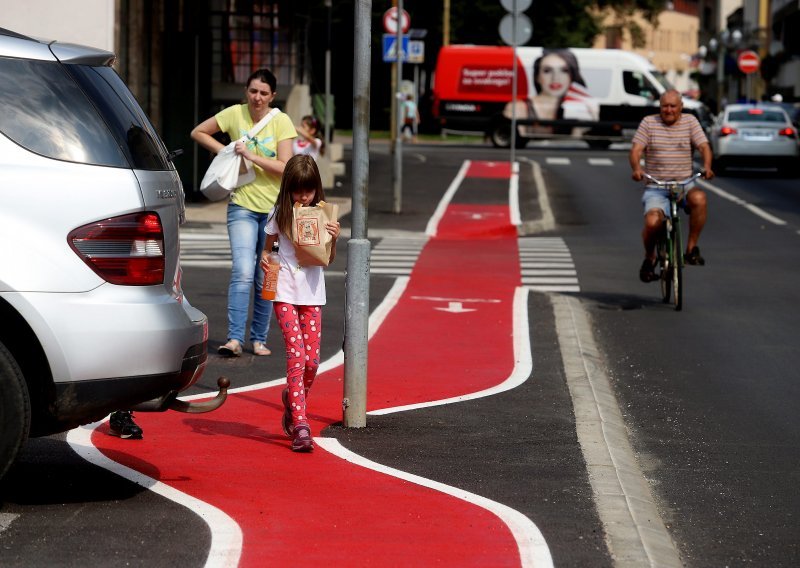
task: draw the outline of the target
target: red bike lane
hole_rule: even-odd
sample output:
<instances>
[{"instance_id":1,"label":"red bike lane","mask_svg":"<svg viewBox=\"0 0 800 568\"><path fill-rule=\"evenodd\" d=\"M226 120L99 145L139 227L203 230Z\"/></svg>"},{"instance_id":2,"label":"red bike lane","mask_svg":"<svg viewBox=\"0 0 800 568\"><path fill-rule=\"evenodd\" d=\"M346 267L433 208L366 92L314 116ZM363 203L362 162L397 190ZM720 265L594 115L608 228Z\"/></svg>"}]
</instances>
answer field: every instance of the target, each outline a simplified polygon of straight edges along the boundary
<instances>
[{"instance_id":1,"label":"red bike lane","mask_svg":"<svg viewBox=\"0 0 800 568\"><path fill-rule=\"evenodd\" d=\"M348 462L318 446L312 454L294 454L280 427L280 387L274 387L231 393L221 409L206 415L187 415L174 412L137 415L148 436L141 442L124 441L108 435L105 422L92 434L91 441L106 457L222 510L240 526L242 534L241 566L258 566L290 561L331 565L387 566L428 565L463 566L526 566L524 548L507 525L492 511L451 495ZM514 293L521 281L515 228L510 223L508 200L508 169L473 162L465 179L485 178L489 204L449 203L433 237L424 247L400 299L370 341L368 360L368 410L374 410L435 401L482 391L503 382L514 371L513 324ZM341 421L342 366L319 375L308 401L313 435L318 436L325 427Z\"/></svg>"}]
</instances>

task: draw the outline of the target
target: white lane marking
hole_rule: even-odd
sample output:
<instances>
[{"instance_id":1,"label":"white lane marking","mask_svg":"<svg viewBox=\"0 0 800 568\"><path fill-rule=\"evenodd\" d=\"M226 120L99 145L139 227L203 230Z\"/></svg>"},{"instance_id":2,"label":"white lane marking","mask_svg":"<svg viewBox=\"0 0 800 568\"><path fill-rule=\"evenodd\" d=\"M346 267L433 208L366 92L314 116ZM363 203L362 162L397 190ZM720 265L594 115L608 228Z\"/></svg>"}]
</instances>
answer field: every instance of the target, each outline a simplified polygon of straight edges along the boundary
<instances>
[{"instance_id":1,"label":"white lane marking","mask_svg":"<svg viewBox=\"0 0 800 568\"><path fill-rule=\"evenodd\" d=\"M519 206L519 162L515 161L512 165L512 173L509 185L509 194L510 222L514 227L521 225L521 214Z\"/></svg>"},{"instance_id":2,"label":"white lane marking","mask_svg":"<svg viewBox=\"0 0 800 568\"><path fill-rule=\"evenodd\" d=\"M443 493L490 511L508 526L517 543L522 567L543 567L554 566L546 541L536 525L524 515L509 507L473 493L380 464L362 457L343 447L337 439L321 437L314 440L320 447L344 460L365 468Z\"/></svg>"},{"instance_id":3,"label":"white lane marking","mask_svg":"<svg viewBox=\"0 0 800 568\"><path fill-rule=\"evenodd\" d=\"M411 410L449 404L491 396L514 388L525 382L531 374L532 368L532 357L529 339L527 302L528 292L526 287L520 287L515 290L513 302L513 322L512 326L515 364L510 376L501 383L490 388L459 396L438 400L369 411L367 415L382 415Z\"/></svg>"},{"instance_id":4,"label":"white lane marking","mask_svg":"<svg viewBox=\"0 0 800 568\"><path fill-rule=\"evenodd\" d=\"M537 291L564 292L580 292L579 282L576 269L569 249L562 237L520 237L518 241L521 280L523 285L529 286Z\"/></svg>"},{"instance_id":5,"label":"white lane marking","mask_svg":"<svg viewBox=\"0 0 800 568\"><path fill-rule=\"evenodd\" d=\"M608 158L588 158L588 164L595 166L613 166L613 161Z\"/></svg>"},{"instance_id":6,"label":"white lane marking","mask_svg":"<svg viewBox=\"0 0 800 568\"><path fill-rule=\"evenodd\" d=\"M449 204L464 178L471 164L471 160L465 160L456 176L453 180L440 201L433 215L427 225L425 233L430 237L436 236L438 230L438 226Z\"/></svg>"},{"instance_id":7,"label":"white lane marking","mask_svg":"<svg viewBox=\"0 0 800 568\"><path fill-rule=\"evenodd\" d=\"M704 180L698 180L697 184L721 197L741 206L767 221L779 226L787 225L787 222L771 214L756 206L751 204L739 197L731 194Z\"/></svg>"},{"instance_id":8,"label":"white lane marking","mask_svg":"<svg viewBox=\"0 0 800 568\"><path fill-rule=\"evenodd\" d=\"M205 566L207 568L225 568L237 566L241 557L243 538L239 525L229 516L221 510L215 507L141 473L111 460L99 451L91 442L92 433L104 420L76 428L68 432L66 440L74 451L85 460L110 471L138 485L185 507L196 514L205 521L211 531L211 544Z\"/></svg>"},{"instance_id":9,"label":"white lane marking","mask_svg":"<svg viewBox=\"0 0 800 568\"><path fill-rule=\"evenodd\" d=\"M569 158L561 157L546 157L545 164L552 165L570 165L571 162Z\"/></svg>"},{"instance_id":10,"label":"white lane marking","mask_svg":"<svg viewBox=\"0 0 800 568\"><path fill-rule=\"evenodd\" d=\"M498 299L476 298L454 298L446 297L424 296L410 296L410 299L414 300L418 300L438 302L448 302L485 303L483 302L492 303L499 303L502 301Z\"/></svg>"}]
</instances>

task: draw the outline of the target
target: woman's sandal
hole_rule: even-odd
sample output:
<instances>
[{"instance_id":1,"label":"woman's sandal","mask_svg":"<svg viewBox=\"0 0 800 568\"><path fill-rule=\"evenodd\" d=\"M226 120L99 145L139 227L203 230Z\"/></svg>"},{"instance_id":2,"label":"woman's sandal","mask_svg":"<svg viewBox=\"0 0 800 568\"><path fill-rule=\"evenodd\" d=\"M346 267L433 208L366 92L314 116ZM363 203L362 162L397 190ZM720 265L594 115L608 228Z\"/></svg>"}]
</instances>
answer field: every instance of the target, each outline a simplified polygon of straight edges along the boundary
<instances>
[{"instance_id":1,"label":"woman's sandal","mask_svg":"<svg viewBox=\"0 0 800 568\"><path fill-rule=\"evenodd\" d=\"M259 356L267 356L272 354L271 350L266 347L264 343L256 341L253 341L252 346L254 355Z\"/></svg>"},{"instance_id":2,"label":"woman's sandal","mask_svg":"<svg viewBox=\"0 0 800 568\"><path fill-rule=\"evenodd\" d=\"M242 347L239 341L235 339L230 339L227 343L219 347L218 352L221 355L225 357L237 357L241 355L242 351Z\"/></svg>"}]
</instances>

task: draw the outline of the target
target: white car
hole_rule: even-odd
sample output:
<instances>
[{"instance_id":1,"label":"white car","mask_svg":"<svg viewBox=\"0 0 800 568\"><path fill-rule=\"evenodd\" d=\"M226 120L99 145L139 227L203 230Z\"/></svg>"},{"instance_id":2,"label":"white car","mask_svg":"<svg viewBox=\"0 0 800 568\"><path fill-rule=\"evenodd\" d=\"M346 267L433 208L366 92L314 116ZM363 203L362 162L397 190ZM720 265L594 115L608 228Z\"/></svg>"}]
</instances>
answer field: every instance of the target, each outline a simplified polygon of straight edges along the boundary
<instances>
[{"instance_id":1,"label":"white car","mask_svg":"<svg viewBox=\"0 0 800 568\"><path fill-rule=\"evenodd\" d=\"M109 411L131 409L160 410L189 403L175 400L178 392L197 382L206 366L208 322L204 314L191 306L182 293L178 230L184 214L184 192L170 155L140 106L111 65L114 54L82 46L39 41L0 29L0 288L0 478L7 469L27 437L55 433L103 418Z\"/></svg>"},{"instance_id":2,"label":"white car","mask_svg":"<svg viewBox=\"0 0 800 568\"><path fill-rule=\"evenodd\" d=\"M716 164L714 169L720 173L727 167L735 165L740 166L773 166L789 171L795 171L798 166L798 158L800 151L797 129L783 109L773 105L731 104L717 118L711 130L711 143Z\"/></svg>"}]
</instances>

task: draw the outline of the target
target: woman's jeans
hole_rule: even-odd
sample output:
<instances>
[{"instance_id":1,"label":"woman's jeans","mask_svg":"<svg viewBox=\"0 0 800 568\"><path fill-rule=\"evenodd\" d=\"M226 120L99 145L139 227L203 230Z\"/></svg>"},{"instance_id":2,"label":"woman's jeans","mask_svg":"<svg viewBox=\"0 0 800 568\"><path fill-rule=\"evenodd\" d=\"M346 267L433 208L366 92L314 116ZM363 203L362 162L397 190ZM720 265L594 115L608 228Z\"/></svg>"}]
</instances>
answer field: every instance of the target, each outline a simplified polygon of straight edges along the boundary
<instances>
[{"instance_id":1,"label":"woman's jeans","mask_svg":"<svg viewBox=\"0 0 800 568\"><path fill-rule=\"evenodd\" d=\"M247 322L251 293L255 288L253 316L250 331L250 342L266 342L273 302L261 299L263 275L259 260L266 238L264 230L269 214L252 211L230 202L227 209L227 225L232 257L232 270L228 293L228 329L227 340L235 339L244 344L245 330Z\"/></svg>"}]
</instances>

